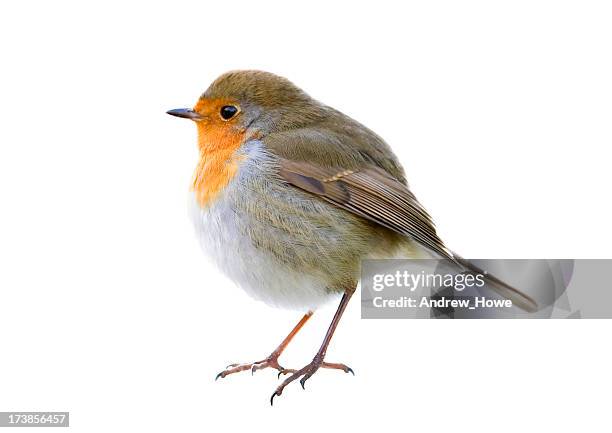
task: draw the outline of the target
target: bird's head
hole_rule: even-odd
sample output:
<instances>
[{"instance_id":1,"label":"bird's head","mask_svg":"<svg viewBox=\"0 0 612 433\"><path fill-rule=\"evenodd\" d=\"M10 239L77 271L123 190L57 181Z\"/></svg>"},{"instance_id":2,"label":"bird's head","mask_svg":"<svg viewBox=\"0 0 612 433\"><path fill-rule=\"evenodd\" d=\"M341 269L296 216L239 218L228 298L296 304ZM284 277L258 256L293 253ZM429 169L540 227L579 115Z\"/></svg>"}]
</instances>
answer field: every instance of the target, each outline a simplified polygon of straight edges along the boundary
<instances>
[{"instance_id":1,"label":"bird's head","mask_svg":"<svg viewBox=\"0 0 612 433\"><path fill-rule=\"evenodd\" d=\"M197 123L201 147L220 145L228 140L232 141L249 136L262 136L272 132L295 128L303 127L325 115L326 107L313 99L288 80L268 72L248 70L226 72L215 80L200 97L194 107L171 110L166 113L175 116L189 119Z\"/></svg>"}]
</instances>

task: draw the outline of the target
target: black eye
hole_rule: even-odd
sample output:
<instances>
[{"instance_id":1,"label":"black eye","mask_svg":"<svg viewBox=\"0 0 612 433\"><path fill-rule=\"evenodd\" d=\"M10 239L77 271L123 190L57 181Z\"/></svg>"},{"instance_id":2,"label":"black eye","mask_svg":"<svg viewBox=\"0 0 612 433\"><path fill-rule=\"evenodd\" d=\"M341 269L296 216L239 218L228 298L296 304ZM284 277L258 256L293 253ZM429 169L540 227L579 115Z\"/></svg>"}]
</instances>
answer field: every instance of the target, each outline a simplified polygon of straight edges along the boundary
<instances>
[{"instance_id":1,"label":"black eye","mask_svg":"<svg viewBox=\"0 0 612 433\"><path fill-rule=\"evenodd\" d=\"M220 113L221 117L225 120L229 120L230 119L238 113L238 108L234 106L230 105L226 105L221 108Z\"/></svg>"}]
</instances>

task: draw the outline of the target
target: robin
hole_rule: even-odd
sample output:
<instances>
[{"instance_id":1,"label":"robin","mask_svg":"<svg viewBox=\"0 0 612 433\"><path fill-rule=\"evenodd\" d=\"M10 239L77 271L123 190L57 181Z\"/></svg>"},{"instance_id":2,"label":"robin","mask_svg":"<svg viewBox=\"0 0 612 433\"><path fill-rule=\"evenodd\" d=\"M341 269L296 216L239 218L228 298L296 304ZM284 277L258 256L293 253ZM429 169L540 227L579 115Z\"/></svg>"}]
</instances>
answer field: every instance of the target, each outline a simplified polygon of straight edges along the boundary
<instances>
[{"instance_id":1,"label":"robin","mask_svg":"<svg viewBox=\"0 0 612 433\"><path fill-rule=\"evenodd\" d=\"M269 356L253 363L231 364L216 377L221 378L241 371L273 368L288 376L272 394L270 402L290 383L299 378L302 386L320 367L355 373L345 364L326 362L325 357L331 338L358 284L361 260L365 258L443 258L468 271L480 270L448 249L437 235L431 218L409 189L402 166L386 142L371 130L344 114L314 99L285 78L262 71L231 71L217 78L201 96L193 108L169 110L167 114L192 120L197 125L199 157L192 184L192 216L202 248L224 273L255 298L277 307L298 309L306 313L289 334ZM341 300L320 348L310 363L296 370L282 368L278 360L285 348L321 304L341 295ZM531 298L492 276L488 276L491 287L526 311L536 310L536 304Z\"/></svg>"}]
</instances>

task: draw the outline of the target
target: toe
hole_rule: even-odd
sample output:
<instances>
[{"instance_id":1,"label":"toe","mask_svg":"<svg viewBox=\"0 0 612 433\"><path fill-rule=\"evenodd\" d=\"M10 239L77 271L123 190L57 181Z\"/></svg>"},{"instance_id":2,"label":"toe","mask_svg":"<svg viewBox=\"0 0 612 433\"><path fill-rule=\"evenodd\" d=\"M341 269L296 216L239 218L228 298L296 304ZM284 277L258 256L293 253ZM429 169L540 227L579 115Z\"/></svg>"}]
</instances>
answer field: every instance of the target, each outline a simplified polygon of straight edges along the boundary
<instances>
[{"instance_id":1,"label":"toe","mask_svg":"<svg viewBox=\"0 0 612 433\"><path fill-rule=\"evenodd\" d=\"M352 373L354 376L354 372L351 368L344 364L338 363L333 363L323 362L321 365L322 368L332 369L336 369L344 371L346 373Z\"/></svg>"},{"instance_id":2,"label":"toe","mask_svg":"<svg viewBox=\"0 0 612 433\"><path fill-rule=\"evenodd\" d=\"M287 369L281 368L278 373L277 378L280 378L281 375L290 374L292 374L296 372L296 370L292 369Z\"/></svg>"}]
</instances>

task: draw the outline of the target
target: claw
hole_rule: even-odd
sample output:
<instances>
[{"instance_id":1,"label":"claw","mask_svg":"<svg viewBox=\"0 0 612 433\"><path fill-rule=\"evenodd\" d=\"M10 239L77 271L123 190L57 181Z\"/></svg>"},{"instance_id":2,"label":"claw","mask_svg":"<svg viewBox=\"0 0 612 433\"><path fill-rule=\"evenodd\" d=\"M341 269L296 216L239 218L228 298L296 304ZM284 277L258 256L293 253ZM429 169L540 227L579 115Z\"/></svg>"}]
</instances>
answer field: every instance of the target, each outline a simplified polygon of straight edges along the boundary
<instances>
[{"instance_id":1,"label":"claw","mask_svg":"<svg viewBox=\"0 0 612 433\"><path fill-rule=\"evenodd\" d=\"M305 390L305 382L307 378L306 376L304 377L300 380L301 387L302 385L303 390Z\"/></svg>"},{"instance_id":2,"label":"claw","mask_svg":"<svg viewBox=\"0 0 612 433\"><path fill-rule=\"evenodd\" d=\"M280 370L277 376L277 378L280 378L281 374L283 375L288 374L294 373L297 370L289 369L284 369L284 368Z\"/></svg>"},{"instance_id":3,"label":"claw","mask_svg":"<svg viewBox=\"0 0 612 433\"><path fill-rule=\"evenodd\" d=\"M355 376L355 374L353 370L349 367L347 367L346 373L350 373L349 372L354 376Z\"/></svg>"},{"instance_id":4,"label":"claw","mask_svg":"<svg viewBox=\"0 0 612 433\"><path fill-rule=\"evenodd\" d=\"M273 405L273 400L275 396L280 395L279 392L278 394L276 390L272 395L270 399L270 403L272 407Z\"/></svg>"},{"instance_id":5,"label":"claw","mask_svg":"<svg viewBox=\"0 0 612 433\"><path fill-rule=\"evenodd\" d=\"M215 382L216 381L221 377L221 378L225 377L223 375L224 372L220 372L220 374L219 372L215 378Z\"/></svg>"}]
</instances>

